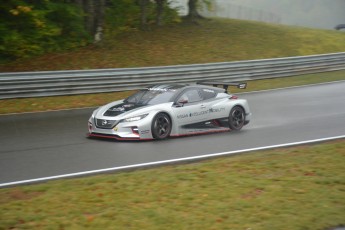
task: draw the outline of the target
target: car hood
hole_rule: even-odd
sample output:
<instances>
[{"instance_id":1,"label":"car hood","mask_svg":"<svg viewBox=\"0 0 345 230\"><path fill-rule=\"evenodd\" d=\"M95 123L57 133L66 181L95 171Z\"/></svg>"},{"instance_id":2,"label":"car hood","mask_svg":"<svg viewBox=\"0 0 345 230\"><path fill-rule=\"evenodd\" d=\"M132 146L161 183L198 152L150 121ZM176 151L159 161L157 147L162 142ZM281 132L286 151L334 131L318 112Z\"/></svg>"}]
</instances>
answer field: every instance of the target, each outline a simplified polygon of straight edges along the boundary
<instances>
[{"instance_id":1,"label":"car hood","mask_svg":"<svg viewBox=\"0 0 345 230\"><path fill-rule=\"evenodd\" d=\"M138 115L142 113L147 113L154 109L157 105L139 105L130 103L126 103L124 100L120 100L108 104L101 107L94 111L94 115L96 118L101 119L116 120L126 118L130 116L134 116Z\"/></svg>"},{"instance_id":2,"label":"car hood","mask_svg":"<svg viewBox=\"0 0 345 230\"><path fill-rule=\"evenodd\" d=\"M135 110L141 107L146 107L143 105L137 105L125 102L124 100L119 100L102 106L95 111L96 113L94 114L98 117L115 117L133 110Z\"/></svg>"},{"instance_id":3,"label":"car hood","mask_svg":"<svg viewBox=\"0 0 345 230\"><path fill-rule=\"evenodd\" d=\"M123 102L122 102L118 104L111 104L107 106L105 106L105 111L103 114L103 116L112 117L114 117L122 114L135 109L146 106L147 105L141 105L129 103Z\"/></svg>"}]
</instances>

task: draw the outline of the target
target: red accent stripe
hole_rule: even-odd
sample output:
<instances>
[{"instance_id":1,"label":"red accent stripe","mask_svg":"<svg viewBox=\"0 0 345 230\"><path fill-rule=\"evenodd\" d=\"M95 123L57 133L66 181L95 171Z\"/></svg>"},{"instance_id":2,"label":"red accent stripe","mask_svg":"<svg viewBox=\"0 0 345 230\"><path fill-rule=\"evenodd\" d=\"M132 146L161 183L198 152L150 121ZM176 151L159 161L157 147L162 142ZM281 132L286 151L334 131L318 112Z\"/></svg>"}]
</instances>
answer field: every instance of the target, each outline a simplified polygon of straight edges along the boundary
<instances>
[{"instance_id":1,"label":"red accent stripe","mask_svg":"<svg viewBox=\"0 0 345 230\"><path fill-rule=\"evenodd\" d=\"M131 140L142 141L155 140L152 138L142 138L142 139L138 137L139 138L125 138L116 136L112 136L99 134L88 133L87 135L90 137L95 137L111 139L122 140ZM207 134L216 133L226 132L230 130L229 128L225 128L221 130L214 130L199 132L190 133L186 134L182 134L170 135L172 137L179 137L190 136Z\"/></svg>"},{"instance_id":2,"label":"red accent stripe","mask_svg":"<svg viewBox=\"0 0 345 230\"><path fill-rule=\"evenodd\" d=\"M220 127L220 124L218 120L213 120L213 122L215 125Z\"/></svg>"}]
</instances>

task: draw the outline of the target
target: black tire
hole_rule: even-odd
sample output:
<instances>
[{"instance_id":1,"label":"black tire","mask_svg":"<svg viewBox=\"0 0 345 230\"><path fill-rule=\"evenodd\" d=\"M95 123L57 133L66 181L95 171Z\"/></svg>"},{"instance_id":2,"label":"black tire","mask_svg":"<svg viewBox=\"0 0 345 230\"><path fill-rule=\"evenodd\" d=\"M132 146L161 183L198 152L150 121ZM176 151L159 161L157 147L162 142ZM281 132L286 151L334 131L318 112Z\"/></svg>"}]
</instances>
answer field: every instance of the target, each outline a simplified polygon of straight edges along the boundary
<instances>
[{"instance_id":1,"label":"black tire","mask_svg":"<svg viewBox=\"0 0 345 230\"><path fill-rule=\"evenodd\" d=\"M159 113L153 118L152 123L151 129L152 131L152 135L155 139L160 140L167 138L170 135L172 127L171 121L168 115L164 113Z\"/></svg>"},{"instance_id":2,"label":"black tire","mask_svg":"<svg viewBox=\"0 0 345 230\"><path fill-rule=\"evenodd\" d=\"M242 128L245 124L245 112L243 108L239 106L236 106L232 108L229 114L228 123L229 121L229 128L232 130L237 131L242 129Z\"/></svg>"}]
</instances>

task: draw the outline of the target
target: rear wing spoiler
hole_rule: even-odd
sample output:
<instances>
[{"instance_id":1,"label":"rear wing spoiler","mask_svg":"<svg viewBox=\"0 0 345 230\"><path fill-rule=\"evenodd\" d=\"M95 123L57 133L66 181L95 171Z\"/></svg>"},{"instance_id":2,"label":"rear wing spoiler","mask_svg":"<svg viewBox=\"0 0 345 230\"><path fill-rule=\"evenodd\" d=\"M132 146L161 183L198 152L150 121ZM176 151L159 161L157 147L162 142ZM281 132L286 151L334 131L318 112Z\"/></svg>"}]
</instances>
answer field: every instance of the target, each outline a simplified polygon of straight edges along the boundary
<instances>
[{"instance_id":1,"label":"rear wing spoiler","mask_svg":"<svg viewBox=\"0 0 345 230\"><path fill-rule=\"evenodd\" d=\"M200 82L196 82L196 84L209 85L213 85L211 86L218 87L219 85L223 85L221 86L227 91L229 86L235 86L240 89L246 89L247 85L247 83L243 82L242 83L226 82L209 81L202 81Z\"/></svg>"}]
</instances>

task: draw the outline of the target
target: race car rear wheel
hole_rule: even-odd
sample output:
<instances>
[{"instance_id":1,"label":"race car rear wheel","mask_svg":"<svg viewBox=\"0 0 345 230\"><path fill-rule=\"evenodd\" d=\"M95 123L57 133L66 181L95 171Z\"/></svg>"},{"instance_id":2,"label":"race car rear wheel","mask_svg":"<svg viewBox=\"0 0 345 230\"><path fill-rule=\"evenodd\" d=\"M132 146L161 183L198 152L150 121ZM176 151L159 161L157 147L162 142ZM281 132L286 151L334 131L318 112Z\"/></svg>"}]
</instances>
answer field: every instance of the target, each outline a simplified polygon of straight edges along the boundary
<instances>
[{"instance_id":1,"label":"race car rear wheel","mask_svg":"<svg viewBox=\"0 0 345 230\"><path fill-rule=\"evenodd\" d=\"M167 138L170 134L172 126L171 123L171 121L168 115L164 113L159 113L153 118L151 130L152 128L152 134L154 138L159 140Z\"/></svg>"},{"instance_id":2,"label":"race car rear wheel","mask_svg":"<svg viewBox=\"0 0 345 230\"><path fill-rule=\"evenodd\" d=\"M229 115L229 128L236 131L242 129L245 123L245 113L243 108L239 106L236 106L232 108Z\"/></svg>"}]
</instances>

